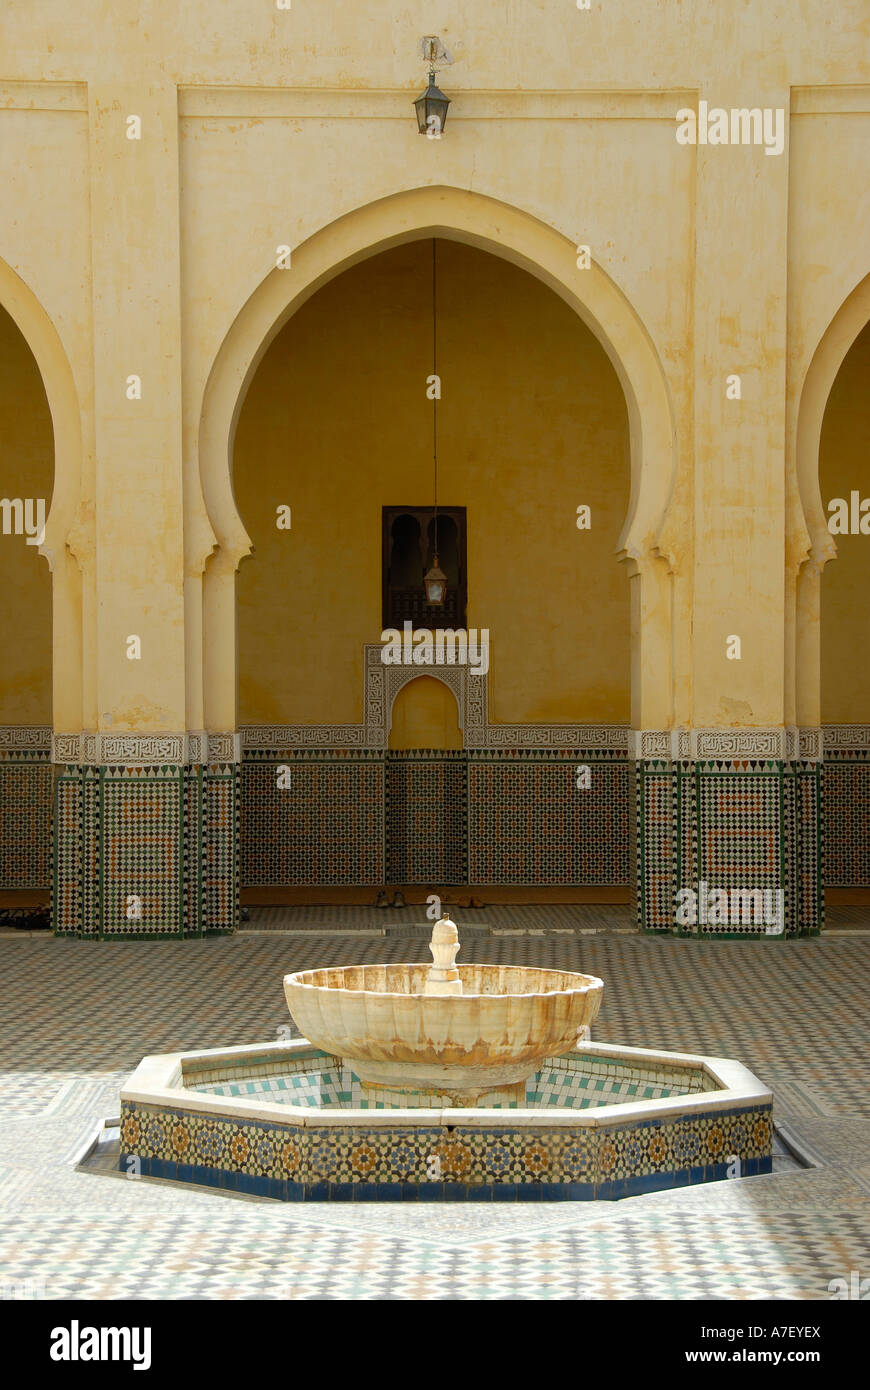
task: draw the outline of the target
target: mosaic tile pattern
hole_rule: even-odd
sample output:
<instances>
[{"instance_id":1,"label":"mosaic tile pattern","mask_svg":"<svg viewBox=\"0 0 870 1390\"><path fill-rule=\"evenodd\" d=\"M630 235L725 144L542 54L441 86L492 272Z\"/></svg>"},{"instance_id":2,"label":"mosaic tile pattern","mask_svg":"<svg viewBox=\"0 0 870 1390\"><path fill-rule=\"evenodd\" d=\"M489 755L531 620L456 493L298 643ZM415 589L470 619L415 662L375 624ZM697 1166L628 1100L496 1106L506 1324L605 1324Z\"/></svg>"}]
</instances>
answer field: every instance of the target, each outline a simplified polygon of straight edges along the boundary
<instances>
[{"instance_id":1,"label":"mosaic tile pattern","mask_svg":"<svg viewBox=\"0 0 870 1390\"><path fill-rule=\"evenodd\" d=\"M824 781L818 764L814 763L794 764L794 798L793 819L795 843L794 856L795 887L793 896L794 914L789 923L790 929L796 933L815 932L822 928L824 915L823 890L825 879L824 866L827 849L824 835L825 819L823 809Z\"/></svg>"},{"instance_id":2,"label":"mosaic tile pattern","mask_svg":"<svg viewBox=\"0 0 870 1390\"><path fill-rule=\"evenodd\" d=\"M183 931L183 872L182 856L184 769L168 768L100 769L102 812L101 877L102 932L107 935L126 935L132 932L153 935L180 935ZM141 902L141 920L127 915L134 910L128 899L138 897Z\"/></svg>"},{"instance_id":3,"label":"mosaic tile pattern","mask_svg":"<svg viewBox=\"0 0 870 1390\"><path fill-rule=\"evenodd\" d=\"M719 761L696 764L697 814L694 822L697 851L696 869L698 880L719 888L776 889L788 890L783 841L782 774L781 765L748 761L739 771L730 763ZM724 927L699 923L700 933L759 934L759 925L733 922Z\"/></svg>"},{"instance_id":4,"label":"mosaic tile pattern","mask_svg":"<svg viewBox=\"0 0 870 1390\"><path fill-rule=\"evenodd\" d=\"M622 750L540 749L386 752L248 749L242 764L241 882L245 885L409 882L495 884L629 884L631 852L631 773ZM277 767L289 766L294 794L278 786ZM576 771L582 763L590 766L591 787L578 789ZM352 843L345 837L355 827Z\"/></svg>"},{"instance_id":5,"label":"mosaic tile pattern","mask_svg":"<svg viewBox=\"0 0 870 1390\"><path fill-rule=\"evenodd\" d=\"M271 1039L287 1017L276 981L288 970L358 960L361 942L335 936L325 922L323 936L230 938L174 943L131 942L122 949L47 938L0 938L0 965L9 1001L0 1015L0 1224L0 1263L5 1281L36 1281L35 1298L69 1299L480 1300L827 1300L830 1279L870 1270L867 1221L870 1090L867 1079L870 954L859 937L741 943L667 937L554 935L468 941L468 958L580 970L604 977L607 991L595 1031L602 1040L739 1057L775 1092L774 1109L819 1156L817 1169L737 1179L597 1204L542 1201L450 1204L282 1203L118 1174L117 1137L99 1146L83 1170L73 1166L99 1119L116 1114L117 1092L144 1054ZM425 942L366 940L371 960L425 959ZM819 987L806 992L808 971Z\"/></svg>"},{"instance_id":6,"label":"mosaic tile pattern","mask_svg":"<svg viewBox=\"0 0 870 1390\"><path fill-rule=\"evenodd\" d=\"M673 931L677 862L674 843L675 824L675 776L668 763L652 762L636 764L637 794L637 836L639 844L638 921L645 931Z\"/></svg>"},{"instance_id":7,"label":"mosaic tile pattern","mask_svg":"<svg viewBox=\"0 0 870 1390\"><path fill-rule=\"evenodd\" d=\"M7 749L0 747L0 889L37 888L49 887L51 879L52 807L52 769L47 750Z\"/></svg>"},{"instance_id":8,"label":"mosaic tile pattern","mask_svg":"<svg viewBox=\"0 0 870 1390\"><path fill-rule=\"evenodd\" d=\"M183 793L184 797L182 890L183 894L183 927L185 935L200 934L205 905L205 824L206 818L203 773L201 766L190 766L183 769Z\"/></svg>"},{"instance_id":9,"label":"mosaic tile pattern","mask_svg":"<svg viewBox=\"0 0 870 1390\"><path fill-rule=\"evenodd\" d=\"M55 853L55 870L53 874L53 918L55 931L61 935L79 934L83 926L83 868L87 861L88 847L84 840L84 791L81 778L75 775L75 769L62 769L56 783L54 825Z\"/></svg>"},{"instance_id":10,"label":"mosaic tile pattern","mask_svg":"<svg viewBox=\"0 0 870 1390\"><path fill-rule=\"evenodd\" d=\"M466 757L464 753L417 750L411 752L387 752L385 759L385 815L386 881L392 883L463 884L468 882Z\"/></svg>"},{"instance_id":11,"label":"mosaic tile pattern","mask_svg":"<svg viewBox=\"0 0 870 1390\"><path fill-rule=\"evenodd\" d=\"M475 882L635 883L638 921L649 931L672 931L672 899L677 863L683 882L698 882L696 858L705 848L704 836L693 837L700 783L692 763L638 762L634 783L621 750L614 750L613 784L593 779L591 824L576 828L566 816L561 796L550 798L546 778L539 778L531 811L524 799L529 787L513 786L519 799L512 810L499 805L497 781L475 774L481 806L474 822L482 831ZM225 924L233 920L238 893L229 887L235 876L246 883L384 882L386 866L382 816L376 790L360 823L365 843L349 877L333 878L331 854L308 855L303 831L284 824L286 805L249 771L251 762L292 758L295 754L279 749L248 749L235 813L246 829L226 836L229 790L218 791L206 769L203 805L197 805L195 789L185 784L184 931L195 931L197 922ZM100 790L89 781L97 769L58 768L62 780L53 795L48 748L35 746L0 747L0 888L48 886L53 854L60 856L54 884L57 922L60 931L97 934L104 909L98 902ZM786 896L788 933L818 930L822 911L822 885L870 887L870 748L826 746L819 789L817 763L785 764L780 826L792 889ZM561 818L567 856L553 878L515 878L536 855L521 848L523 817L531 835L545 844ZM327 773L319 785L321 800L314 816L330 844L330 781ZM609 824L615 816L617 848L609 861L601 862L600 826ZM699 805L707 818L708 852L713 794L708 786ZM764 796L766 837L779 817L768 796ZM567 750L567 757L590 762L600 751ZM410 799L410 818L425 812L426 790L417 805ZM239 776L232 764L218 765L217 778ZM510 833L500 858L497 821ZM494 756L514 759L533 750L499 750ZM460 854L452 831L446 842L456 864ZM340 846L334 860L340 874L348 858ZM668 824L667 788L671 789L673 826ZM435 873L430 878L459 882L449 872ZM348 754L332 750L325 756L342 762ZM623 799L623 776L628 779L628 799ZM61 817L56 835L52 828L53 815ZM748 761L732 764L745 774ZM554 750L535 750L550 759ZM419 881L430 879L428 864Z\"/></svg>"},{"instance_id":12,"label":"mosaic tile pattern","mask_svg":"<svg viewBox=\"0 0 870 1390\"><path fill-rule=\"evenodd\" d=\"M241 766L241 830L240 834L241 884L383 884L384 880L384 761L382 753L357 750L343 752L259 749L247 751ZM289 768L290 786L279 787L279 767Z\"/></svg>"},{"instance_id":13,"label":"mosaic tile pattern","mask_svg":"<svg viewBox=\"0 0 870 1390\"><path fill-rule=\"evenodd\" d=\"M119 1167L125 1172L133 1155L146 1175L252 1193L280 1200L471 1200L477 1195L523 1197L523 1189L535 1189L535 1199L607 1200L692 1183L725 1178L728 1163L738 1159L744 1176L771 1171L772 1133L771 1107L754 1105L703 1114L592 1129L431 1127L390 1126L370 1129L332 1125L321 1129L186 1112L125 1101L121 1107Z\"/></svg>"},{"instance_id":14,"label":"mosaic tile pattern","mask_svg":"<svg viewBox=\"0 0 870 1390\"><path fill-rule=\"evenodd\" d=\"M749 936L768 934L765 921L733 920L733 901L728 923L706 922L681 927L676 920L676 891L689 888L698 893L702 881L711 890L783 892L783 936L818 932L822 924L822 825L819 764L808 762L783 763L750 759L724 759L693 763L652 761L637 765L639 854L638 895L640 925L647 931L670 931L704 935Z\"/></svg>"},{"instance_id":15,"label":"mosaic tile pattern","mask_svg":"<svg viewBox=\"0 0 870 1390\"><path fill-rule=\"evenodd\" d=\"M82 822L79 841L57 845L54 869L55 882L62 883L69 871L79 878L81 889L81 918L74 928L83 935L94 936L102 934L102 902L101 881L104 841L103 837L104 817L100 783L100 770L94 766L87 766L78 770L81 778Z\"/></svg>"},{"instance_id":16,"label":"mosaic tile pattern","mask_svg":"<svg viewBox=\"0 0 870 1390\"><path fill-rule=\"evenodd\" d=\"M825 883L829 886L870 887L870 750L826 750L823 769L825 846Z\"/></svg>"},{"instance_id":17,"label":"mosaic tile pattern","mask_svg":"<svg viewBox=\"0 0 870 1390\"><path fill-rule=\"evenodd\" d=\"M614 1059L604 1060L591 1057L580 1060L573 1058L551 1058L521 1086L487 1093L474 1102L477 1108L533 1108L566 1107L579 1110L637 1100L696 1094L716 1088L716 1083L701 1069L634 1065ZM328 1109L380 1109L441 1107L452 1102L435 1091L417 1093L363 1085L348 1066L328 1065L327 1055L313 1050L308 1065L283 1058L233 1070L229 1077L225 1064L215 1079L205 1080L195 1073L183 1085L198 1093Z\"/></svg>"},{"instance_id":18,"label":"mosaic tile pattern","mask_svg":"<svg viewBox=\"0 0 870 1390\"><path fill-rule=\"evenodd\" d=\"M469 882L473 884L625 884L629 883L631 820L630 767L624 755L596 750L571 749L559 750L506 749L497 751L473 750L468 753ZM577 767L586 764L590 770L590 787L578 788Z\"/></svg>"},{"instance_id":19,"label":"mosaic tile pattern","mask_svg":"<svg viewBox=\"0 0 870 1390\"><path fill-rule=\"evenodd\" d=\"M204 819L205 827L202 844L204 893L202 924L205 931L233 931L239 927L239 843L240 837L238 764L209 765L204 771Z\"/></svg>"},{"instance_id":20,"label":"mosaic tile pattern","mask_svg":"<svg viewBox=\"0 0 870 1390\"><path fill-rule=\"evenodd\" d=\"M62 935L113 937L200 936L204 930L224 931L236 929L238 896L234 772L218 768L212 777L194 766L124 767L68 766L60 770L56 783L54 905L55 932Z\"/></svg>"}]
</instances>

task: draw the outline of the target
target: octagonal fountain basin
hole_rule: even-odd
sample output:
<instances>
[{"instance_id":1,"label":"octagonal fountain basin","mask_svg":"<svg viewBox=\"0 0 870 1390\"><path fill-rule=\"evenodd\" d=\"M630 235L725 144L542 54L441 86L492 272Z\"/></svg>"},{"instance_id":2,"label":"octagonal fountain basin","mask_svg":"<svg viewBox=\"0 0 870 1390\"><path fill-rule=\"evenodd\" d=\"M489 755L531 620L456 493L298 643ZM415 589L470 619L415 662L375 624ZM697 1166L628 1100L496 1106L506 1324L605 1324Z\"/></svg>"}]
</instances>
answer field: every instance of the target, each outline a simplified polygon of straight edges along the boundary
<instances>
[{"instance_id":1,"label":"octagonal fountain basin","mask_svg":"<svg viewBox=\"0 0 870 1390\"><path fill-rule=\"evenodd\" d=\"M287 1201L481 1201L608 1200L737 1176L750 1177L772 1171L772 1094L749 1070L732 1060L591 1043L542 1062L524 1084L491 1091L463 1105L448 1093L399 1091L362 1083L349 1065L302 1039L145 1058L121 1093L120 1167L123 1172Z\"/></svg>"},{"instance_id":2,"label":"octagonal fountain basin","mask_svg":"<svg viewBox=\"0 0 870 1390\"><path fill-rule=\"evenodd\" d=\"M596 977L565 971L505 965L466 965L448 968L449 980L440 980L434 993L431 974L439 967L435 964L362 965L308 970L284 976L284 991L289 1010L301 1033L318 1048L345 1061L362 1083L402 1090L435 1090L471 1098L490 1090L524 1083L546 1058L570 1052L586 1037L600 1006L604 983Z\"/></svg>"}]
</instances>

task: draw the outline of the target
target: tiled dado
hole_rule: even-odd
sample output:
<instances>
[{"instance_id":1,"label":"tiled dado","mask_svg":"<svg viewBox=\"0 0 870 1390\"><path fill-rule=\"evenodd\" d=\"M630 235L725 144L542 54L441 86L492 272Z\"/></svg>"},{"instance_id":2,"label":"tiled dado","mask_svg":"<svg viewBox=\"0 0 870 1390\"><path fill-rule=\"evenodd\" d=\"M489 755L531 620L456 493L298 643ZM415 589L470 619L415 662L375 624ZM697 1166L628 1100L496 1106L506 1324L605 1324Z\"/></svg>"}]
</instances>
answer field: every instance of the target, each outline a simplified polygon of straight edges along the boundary
<instances>
[{"instance_id":1,"label":"tiled dado","mask_svg":"<svg viewBox=\"0 0 870 1390\"><path fill-rule=\"evenodd\" d=\"M701 730L689 741L684 730L667 734L671 748L719 749L722 757L636 759L636 806L638 847L637 906L639 923L645 930L704 935L763 935L772 937L816 934L823 924L822 873L822 772L818 756L797 756L800 749L816 755L819 742L801 736L814 731ZM710 889L782 891L783 917L781 934L751 920L680 925L676 919L678 889L698 891L702 882ZM791 759L756 756L761 749L781 753L788 747ZM636 750L645 747L639 734Z\"/></svg>"},{"instance_id":2,"label":"tiled dado","mask_svg":"<svg viewBox=\"0 0 870 1390\"><path fill-rule=\"evenodd\" d=\"M469 882L478 884L575 885L626 885L630 882L631 794L630 767L625 753L597 748L548 749L471 750L468 755L468 844Z\"/></svg>"},{"instance_id":3,"label":"tiled dado","mask_svg":"<svg viewBox=\"0 0 870 1390\"><path fill-rule=\"evenodd\" d=\"M244 885L382 884L385 880L384 831L384 754L369 749L329 750L269 749L246 750L241 767L241 880Z\"/></svg>"},{"instance_id":4,"label":"tiled dado","mask_svg":"<svg viewBox=\"0 0 870 1390\"><path fill-rule=\"evenodd\" d=\"M385 757L385 845L386 881L392 883L463 884L469 882L468 855L468 780L467 759L463 752L415 750L411 752L386 752Z\"/></svg>"},{"instance_id":5,"label":"tiled dado","mask_svg":"<svg viewBox=\"0 0 870 1390\"><path fill-rule=\"evenodd\" d=\"M607 1200L726 1177L735 1171L744 1177L772 1171L772 1117L770 1104L701 1111L660 1120L593 1126L511 1125L507 1110L504 1125L383 1124L311 1126L247 1120L121 1101L120 1169L129 1172L133 1158L143 1175L191 1182L285 1200Z\"/></svg>"},{"instance_id":6,"label":"tiled dado","mask_svg":"<svg viewBox=\"0 0 870 1390\"><path fill-rule=\"evenodd\" d=\"M630 769L625 753L617 749L541 748L388 751L361 749L260 748L245 750L241 769L242 877L243 885L420 883L425 884L626 884L630 883L631 792ZM578 770L588 768L589 786L579 785Z\"/></svg>"},{"instance_id":7,"label":"tiled dado","mask_svg":"<svg viewBox=\"0 0 870 1390\"><path fill-rule=\"evenodd\" d=\"M0 890L47 888L51 880L52 772L51 761L51 728L38 726L0 726Z\"/></svg>"},{"instance_id":8,"label":"tiled dado","mask_svg":"<svg viewBox=\"0 0 870 1390\"><path fill-rule=\"evenodd\" d=\"M55 780L53 922L57 934L97 938L191 936L236 930L239 915L238 828L238 763L232 762L179 761L183 757L206 757L210 751L233 753L233 741L210 748L205 736L167 736L157 749L152 739L128 736L111 750L125 761L114 764L70 763L57 767ZM146 761L162 751L180 759L157 764ZM80 752L92 752L82 741L95 736L78 736Z\"/></svg>"},{"instance_id":9,"label":"tiled dado","mask_svg":"<svg viewBox=\"0 0 870 1390\"><path fill-rule=\"evenodd\" d=\"M824 747L823 788L825 831L825 884L832 887L870 887L870 725L839 725L823 727Z\"/></svg>"},{"instance_id":10,"label":"tiled dado","mask_svg":"<svg viewBox=\"0 0 870 1390\"><path fill-rule=\"evenodd\" d=\"M388 706L408 674L403 668L377 668L369 652L367 725L360 727L361 748L308 747L347 736L352 727L260 728L225 734L188 733L143 736L101 733L55 734L44 726L0 726L0 889L48 887L56 852L55 903L63 899L65 930L99 935L114 919L98 905L98 769L122 769L121 783L136 771L159 769L205 769L200 776L183 775L188 860L181 920L220 930L236 915L239 862L245 883L382 883L393 868L397 882L414 879L410 859L423 854L435 783L449 794L450 815L434 863L420 860L422 880L460 878L463 858L471 883L636 883L639 919L650 931L673 930L674 881L703 853L716 864L716 824L735 843L729 824L741 814L715 791L724 776L782 774L781 797L764 781L754 797L762 831L783 840L788 932L812 930L821 922L820 870L824 824L824 882L834 886L870 886L870 724L799 729L626 731L623 726L490 726L482 692L455 673L467 739L463 767L467 832L462 845L455 805L457 770L438 763L445 755L387 753ZM314 803L290 822L287 803L273 781L275 764L307 757L326 760L305 770L297 789L311 789ZM568 768L581 762L596 763L591 789L571 798ZM179 929L175 909L160 908L158 934ZM164 785L157 823L164 835L172 795ZM230 830L239 813L239 761L243 744L241 835ZM122 794L110 777L109 813ZM564 739L583 734L589 742L565 747ZM63 820L53 831L53 806L62 810ZM348 758L358 758L361 768L348 775ZM52 762L61 781L52 796ZM697 847L691 830L699 809ZM631 801L637 806L631 834ZM742 874L746 858L734 860Z\"/></svg>"}]
</instances>

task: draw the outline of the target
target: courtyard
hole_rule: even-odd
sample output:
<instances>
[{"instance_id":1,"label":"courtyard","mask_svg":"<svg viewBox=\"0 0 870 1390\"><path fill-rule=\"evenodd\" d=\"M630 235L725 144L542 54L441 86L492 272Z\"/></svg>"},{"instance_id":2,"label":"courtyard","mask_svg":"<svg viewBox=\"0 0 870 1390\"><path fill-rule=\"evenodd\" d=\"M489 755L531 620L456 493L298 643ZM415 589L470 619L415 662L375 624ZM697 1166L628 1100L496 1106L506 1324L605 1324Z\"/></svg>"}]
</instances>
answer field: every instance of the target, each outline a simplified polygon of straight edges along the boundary
<instances>
[{"instance_id":1,"label":"courtyard","mask_svg":"<svg viewBox=\"0 0 870 1390\"><path fill-rule=\"evenodd\" d=\"M606 982L595 1040L741 1058L773 1092L776 1139L772 1174L600 1203L284 1203L119 1174L116 1129L97 1130L118 1115L118 1092L144 1054L274 1039L290 1022L279 983L284 972L321 965L428 960L428 944L419 907L385 914L369 907L252 908L245 928L233 938L191 942L118 942L103 946L7 930L0 939L4 991L0 1149L3 1212L0 1260L10 1292L49 1299L626 1300L829 1300L832 1281L870 1270L867 1206L870 1189L870 1087L868 1083L868 936L859 914L841 908L822 939L742 942L643 937L632 929L628 910L617 907L494 907L457 913L465 961L535 965L591 972Z\"/></svg>"},{"instance_id":2,"label":"courtyard","mask_svg":"<svg viewBox=\"0 0 870 1390\"><path fill-rule=\"evenodd\" d=\"M23 1349L52 1357L177 1368L177 1334L199 1379L233 1347L247 1377L287 1351L264 1300L595 1302L596 1339L579 1307L580 1352L647 1373L732 1330L752 1356L773 1318L796 1340L834 1328L818 1363L830 1379L852 1303L870 1300L870 392L870 24L866 1L746 0L436 0L431 4L78 0L6 0L0 7L0 1295L36 1330Z\"/></svg>"}]
</instances>

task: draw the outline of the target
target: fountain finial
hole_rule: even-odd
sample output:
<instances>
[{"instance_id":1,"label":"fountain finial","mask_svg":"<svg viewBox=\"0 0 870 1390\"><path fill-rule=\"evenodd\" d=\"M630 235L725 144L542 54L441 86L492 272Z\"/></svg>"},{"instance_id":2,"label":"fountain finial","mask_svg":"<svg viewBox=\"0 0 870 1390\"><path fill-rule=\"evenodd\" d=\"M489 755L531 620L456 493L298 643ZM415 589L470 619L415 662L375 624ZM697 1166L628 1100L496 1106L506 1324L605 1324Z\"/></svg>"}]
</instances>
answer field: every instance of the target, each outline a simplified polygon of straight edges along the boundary
<instances>
[{"instance_id":1,"label":"fountain finial","mask_svg":"<svg viewBox=\"0 0 870 1390\"><path fill-rule=\"evenodd\" d=\"M430 950L433 957L433 963L429 968L423 990L424 995L441 995L462 994L462 982L455 964L455 958L460 948L457 926L445 913L434 925L430 942Z\"/></svg>"}]
</instances>

